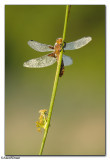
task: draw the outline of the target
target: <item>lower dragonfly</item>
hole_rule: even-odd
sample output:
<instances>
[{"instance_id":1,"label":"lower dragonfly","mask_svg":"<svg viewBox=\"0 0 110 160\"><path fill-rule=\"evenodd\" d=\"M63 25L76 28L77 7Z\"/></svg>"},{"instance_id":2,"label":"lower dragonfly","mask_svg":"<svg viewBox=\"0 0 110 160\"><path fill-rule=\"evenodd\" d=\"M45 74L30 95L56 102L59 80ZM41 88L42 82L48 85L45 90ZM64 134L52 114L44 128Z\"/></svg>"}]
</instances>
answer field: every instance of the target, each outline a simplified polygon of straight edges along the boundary
<instances>
[{"instance_id":1,"label":"lower dragonfly","mask_svg":"<svg viewBox=\"0 0 110 160\"><path fill-rule=\"evenodd\" d=\"M84 46L89 43L92 39L91 37L84 37L80 39L69 43L63 43L63 40L64 39L60 38L57 39L55 44L54 47L50 45L43 44L32 40L28 41L28 45L35 50L39 52L46 52L53 51L49 54L45 55L44 56L29 60L26 63L25 61L23 65L24 67L33 68L41 68L49 66L53 64L57 61L58 64L58 62L60 53L63 48L64 52L66 50L73 50L78 49ZM61 77L63 75L64 71L64 66L67 66L72 65L73 61L72 58L63 54L62 61L61 65L60 72L59 76Z\"/></svg>"}]
</instances>

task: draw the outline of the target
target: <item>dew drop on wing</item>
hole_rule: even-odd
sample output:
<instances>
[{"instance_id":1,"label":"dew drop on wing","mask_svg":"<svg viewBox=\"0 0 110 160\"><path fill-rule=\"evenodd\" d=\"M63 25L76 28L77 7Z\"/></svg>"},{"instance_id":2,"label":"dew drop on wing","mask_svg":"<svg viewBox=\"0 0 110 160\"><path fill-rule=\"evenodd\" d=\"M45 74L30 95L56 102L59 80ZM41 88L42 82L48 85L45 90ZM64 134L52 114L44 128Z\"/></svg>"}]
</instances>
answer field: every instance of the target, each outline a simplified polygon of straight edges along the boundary
<instances>
[{"instance_id":1,"label":"dew drop on wing","mask_svg":"<svg viewBox=\"0 0 110 160\"><path fill-rule=\"evenodd\" d=\"M56 62L56 58L48 56L49 55L47 55L37 58L29 60L26 62L25 61L23 65L24 67L33 68L41 68L49 66L55 63Z\"/></svg>"},{"instance_id":2,"label":"dew drop on wing","mask_svg":"<svg viewBox=\"0 0 110 160\"><path fill-rule=\"evenodd\" d=\"M69 43L66 43L66 48L65 46L64 50L73 50L78 49L88 44L92 39L91 37L84 37L82 38L77 40Z\"/></svg>"}]
</instances>

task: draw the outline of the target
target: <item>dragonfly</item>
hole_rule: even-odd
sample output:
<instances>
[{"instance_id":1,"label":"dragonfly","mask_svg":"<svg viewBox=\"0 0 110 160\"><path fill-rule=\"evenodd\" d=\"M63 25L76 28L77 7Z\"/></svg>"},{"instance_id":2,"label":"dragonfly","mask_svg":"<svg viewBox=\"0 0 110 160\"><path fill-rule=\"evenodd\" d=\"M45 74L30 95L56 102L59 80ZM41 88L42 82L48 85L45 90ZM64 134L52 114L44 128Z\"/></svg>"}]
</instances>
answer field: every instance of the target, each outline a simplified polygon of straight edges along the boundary
<instances>
[{"instance_id":1,"label":"dragonfly","mask_svg":"<svg viewBox=\"0 0 110 160\"><path fill-rule=\"evenodd\" d=\"M30 40L28 41L28 45L33 49L39 52L50 52L50 51L52 52L48 54L40 57L29 60L25 62L24 62L23 66L25 67L32 68L41 68L49 66L55 63L56 62L58 63L60 53L63 48L63 51L69 50L73 50L78 49L88 44L92 39L91 37L84 37L82 38L77 40L69 43L65 43L65 41L63 44L63 39L61 38L57 38L54 46L49 45L37 42L38 41ZM62 76L64 73L64 66L68 66L73 64L73 62L72 58L63 54L62 59L60 71L59 77L63 77Z\"/></svg>"}]
</instances>

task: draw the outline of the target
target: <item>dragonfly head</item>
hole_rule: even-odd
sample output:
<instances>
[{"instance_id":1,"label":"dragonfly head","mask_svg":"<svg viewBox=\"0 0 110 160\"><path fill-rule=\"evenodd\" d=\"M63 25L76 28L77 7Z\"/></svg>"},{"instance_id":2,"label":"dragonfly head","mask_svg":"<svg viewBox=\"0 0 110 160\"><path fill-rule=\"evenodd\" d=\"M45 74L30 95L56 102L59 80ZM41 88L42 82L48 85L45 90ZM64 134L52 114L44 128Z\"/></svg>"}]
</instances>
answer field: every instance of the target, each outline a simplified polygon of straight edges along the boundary
<instances>
[{"instance_id":1,"label":"dragonfly head","mask_svg":"<svg viewBox=\"0 0 110 160\"><path fill-rule=\"evenodd\" d=\"M57 38L56 41L56 43L61 45L63 41L62 38Z\"/></svg>"}]
</instances>

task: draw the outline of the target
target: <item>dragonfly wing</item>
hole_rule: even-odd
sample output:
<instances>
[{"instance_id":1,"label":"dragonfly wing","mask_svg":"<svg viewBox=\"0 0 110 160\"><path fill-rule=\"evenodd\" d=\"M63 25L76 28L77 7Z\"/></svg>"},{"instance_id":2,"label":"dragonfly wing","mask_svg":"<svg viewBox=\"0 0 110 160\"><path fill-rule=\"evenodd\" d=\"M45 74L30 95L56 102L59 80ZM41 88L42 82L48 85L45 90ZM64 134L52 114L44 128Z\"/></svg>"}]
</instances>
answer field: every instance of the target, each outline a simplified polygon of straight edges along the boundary
<instances>
[{"instance_id":1,"label":"dragonfly wing","mask_svg":"<svg viewBox=\"0 0 110 160\"><path fill-rule=\"evenodd\" d=\"M29 42L28 40L28 45L35 50L40 52L44 52L53 51L54 50L53 46L44 44L31 40Z\"/></svg>"},{"instance_id":2,"label":"dragonfly wing","mask_svg":"<svg viewBox=\"0 0 110 160\"><path fill-rule=\"evenodd\" d=\"M66 43L66 48L65 46L64 50L73 50L78 49L84 46L89 43L92 39L91 37L84 37L76 41L68 43Z\"/></svg>"},{"instance_id":3,"label":"dragonfly wing","mask_svg":"<svg viewBox=\"0 0 110 160\"><path fill-rule=\"evenodd\" d=\"M73 64L73 62L72 58L63 54L63 58L64 66L68 66Z\"/></svg>"},{"instance_id":4,"label":"dragonfly wing","mask_svg":"<svg viewBox=\"0 0 110 160\"><path fill-rule=\"evenodd\" d=\"M23 65L24 67L33 68L41 68L49 66L55 63L56 62L56 58L46 55L41 57L33 59L32 59L26 62L25 61Z\"/></svg>"}]
</instances>

